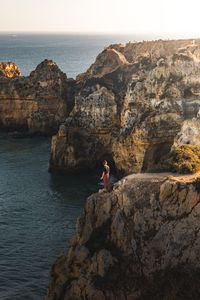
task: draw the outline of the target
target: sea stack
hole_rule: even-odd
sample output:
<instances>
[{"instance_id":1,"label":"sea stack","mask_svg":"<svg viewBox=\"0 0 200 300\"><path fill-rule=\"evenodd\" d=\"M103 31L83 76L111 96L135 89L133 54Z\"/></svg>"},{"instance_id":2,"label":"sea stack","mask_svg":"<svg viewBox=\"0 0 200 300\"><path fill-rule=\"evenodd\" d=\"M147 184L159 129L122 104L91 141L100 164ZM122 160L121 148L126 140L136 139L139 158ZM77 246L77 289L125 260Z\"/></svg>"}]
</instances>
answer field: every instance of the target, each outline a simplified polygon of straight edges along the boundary
<instances>
[{"instance_id":1,"label":"sea stack","mask_svg":"<svg viewBox=\"0 0 200 300\"><path fill-rule=\"evenodd\" d=\"M40 134L47 135L51 134L57 130L60 123L66 119L68 110L71 106L69 98L69 107L67 104L70 93L70 88L71 82L52 60L45 60L27 77L23 77L15 64L11 63L0 63L0 69L4 75L0 77L0 129L6 131L16 131L28 134Z\"/></svg>"}]
</instances>

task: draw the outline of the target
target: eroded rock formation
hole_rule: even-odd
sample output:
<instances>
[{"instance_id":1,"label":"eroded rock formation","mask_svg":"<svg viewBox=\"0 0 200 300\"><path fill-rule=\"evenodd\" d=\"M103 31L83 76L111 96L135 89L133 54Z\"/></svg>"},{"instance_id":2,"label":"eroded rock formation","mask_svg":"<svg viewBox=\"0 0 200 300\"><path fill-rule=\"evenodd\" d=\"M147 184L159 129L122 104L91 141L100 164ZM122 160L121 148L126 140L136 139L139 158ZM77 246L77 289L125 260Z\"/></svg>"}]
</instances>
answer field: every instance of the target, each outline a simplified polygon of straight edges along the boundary
<instances>
[{"instance_id":1,"label":"eroded rock formation","mask_svg":"<svg viewBox=\"0 0 200 300\"><path fill-rule=\"evenodd\" d=\"M174 142L174 146L178 146L184 144L189 144L200 145L200 122L199 118L194 118L191 120L185 120L183 123L181 130L176 137Z\"/></svg>"},{"instance_id":2,"label":"eroded rock formation","mask_svg":"<svg viewBox=\"0 0 200 300\"><path fill-rule=\"evenodd\" d=\"M199 175L191 176L175 177L164 174L136 174L124 178L113 186L113 191L106 193L96 193L88 198L82 215L78 220L75 237L71 240L68 256L61 256L52 267L52 282L45 300L79 300L83 299L94 300L114 300L174 299L179 300L188 299L199 300L200 288L200 259L200 180L196 179Z\"/></svg>"},{"instance_id":3,"label":"eroded rock formation","mask_svg":"<svg viewBox=\"0 0 200 300\"><path fill-rule=\"evenodd\" d=\"M10 70L12 67L9 63L4 65L4 70L6 70L8 76L4 76L0 78L0 130L20 131L27 132L31 134L37 133L44 134L50 134L58 129L58 125L66 119L68 110L71 106L71 86L73 86L73 82L67 79L66 75L62 72L54 62L50 60L46 60L37 66L37 68L28 77L16 76L16 74L19 75L16 70L13 74ZM8 77L14 77L16 78L6 78ZM18 70L17 67L13 69Z\"/></svg>"},{"instance_id":4,"label":"eroded rock formation","mask_svg":"<svg viewBox=\"0 0 200 300\"><path fill-rule=\"evenodd\" d=\"M0 77L4 77L13 78L21 75L21 72L19 68L15 63L11 62L0 62Z\"/></svg>"},{"instance_id":5,"label":"eroded rock formation","mask_svg":"<svg viewBox=\"0 0 200 300\"><path fill-rule=\"evenodd\" d=\"M198 129L200 120L196 117L199 113L200 103L200 40L158 41L153 42L130 43L123 45L112 45L99 54L95 62L86 73L77 76L74 101L75 105L69 116L61 126L57 135L53 137L50 165L51 170L73 171L88 168L94 168L98 162L105 158L109 159L121 173L128 173L153 170L162 158L168 153L175 142L185 141L193 143L198 139L198 130L193 131L197 133L196 138L192 133L192 139L185 127L193 120Z\"/></svg>"}]
</instances>

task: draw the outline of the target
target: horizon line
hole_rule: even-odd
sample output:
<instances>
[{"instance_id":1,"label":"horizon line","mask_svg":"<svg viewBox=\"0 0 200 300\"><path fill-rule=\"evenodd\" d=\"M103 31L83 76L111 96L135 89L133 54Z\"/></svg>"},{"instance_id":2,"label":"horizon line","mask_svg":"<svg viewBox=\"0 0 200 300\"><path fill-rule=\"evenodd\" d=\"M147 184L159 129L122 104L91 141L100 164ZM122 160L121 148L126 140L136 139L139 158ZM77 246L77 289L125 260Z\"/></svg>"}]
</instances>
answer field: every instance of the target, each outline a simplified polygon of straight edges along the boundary
<instances>
[{"instance_id":1,"label":"horizon line","mask_svg":"<svg viewBox=\"0 0 200 300\"><path fill-rule=\"evenodd\" d=\"M120 33L114 32L91 32L71 31L14 31L1 31L0 29L0 34L4 34L2 33L9 34L61 34L78 35L114 35L133 35L137 36L142 35L152 35L154 34L148 33L140 33L122 32L118 32Z\"/></svg>"},{"instance_id":2,"label":"horizon line","mask_svg":"<svg viewBox=\"0 0 200 300\"><path fill-rule=\"evenodd\" d=\"M112 31L108 32L92 31L84 31L86 32L80 31L53 31L55 30L49 31L50 30L46 31L31 31L13 30L0 30L0 34L5 33L10 34L14 34L18 33L19 34L52 34L66 34L89 35L111 35L109 34L116 35L136 35L136 36L140 35L144 35L149 36L149 35L153 36L162 35L168 35L173 36L177 35L186 36L191 36L191 34L187 34L179 32L169 33L171 32L118 32Z\"/></svg>"},{"instance_id":3,"label":"horizon line","mask_svg":"<svg viewBox=\"0 0 200 300\"><path fill-rule=\"evenodd\" d=\"M200 36L195 36L187 34L175 33L172 34L168 33L134 33L118 32L120 33L112 32L93 32L63 31L0 31L0 35L53 35L58 35L79 36L97 36L101 37L105 36L110 37L125 37L129 38L129 42L133 43L138 42L150 41L163 40L184 40L188 39L189 40L191 39L196 40L200 39Z\"/></svg>"}]
</instances>

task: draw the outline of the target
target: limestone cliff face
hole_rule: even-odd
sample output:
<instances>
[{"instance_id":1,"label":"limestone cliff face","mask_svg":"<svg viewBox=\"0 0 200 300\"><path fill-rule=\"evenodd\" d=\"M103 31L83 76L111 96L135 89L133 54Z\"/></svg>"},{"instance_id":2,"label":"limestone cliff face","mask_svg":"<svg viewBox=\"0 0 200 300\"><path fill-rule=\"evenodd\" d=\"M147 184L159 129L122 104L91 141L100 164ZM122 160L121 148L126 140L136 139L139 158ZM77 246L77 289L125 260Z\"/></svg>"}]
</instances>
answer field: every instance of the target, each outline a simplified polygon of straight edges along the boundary
<instances>
[{"instance_id":1,"label":"limestone cliff face","mask_svg":"<svg viewBox=\"0 0 200 300\"><path fill-rule=\"evenodd\" d=\"M83 299L94 300L114 300L175 299L199 299L200 245L200 181L195 176L173 177L168 174L138 174L126 177L114 185L113 191L94 194L87 199L84 211L77 224L76 234L71 243L67 257L60 257L52 267L52 282L45 300L79 300Z\"/></svg>"},{"instance_id":2,"label":"limestone cliff face","mask_svg":"<svg viewBox=\"0 0 200 300\"><path fill-rule=\"evenodd\" d=\"M6 77L11 78L19 76L21 76L21 72L19 68L15 63L11 62L0 62L0 77Z\"/></svg>"},{"instance_id":3,"label":"limestone cliff face","mask_svg":"<svg viewBox=\"0 0 200 300\"><path fill-rule=\"evenodd\" d=\"M200 122L199 118L194 118L191 120L185 120L182 125L181 130L176 137L174 142L174 146L178 146L184 144L189 144L200 145Z\"/></svg>"},{"instance_id":4,"label":"limestone cliff face","mask_svg":"<svg viewBox=\"0 0 200 300\"><path fill-rule=\"evenodd\" d=\"M67 103L70 91L70 84L67 79L66 75L62 72L54 62L50 60L46 60L37 66L37 68L27 77L4 78L4 77L0 78L0 129L13 131L14 130L23 131L33 134L31 133L49 134L55 131L60 123L66 119L68 106Z\"/></svg>"},{"instance_id":5,"label":"limestone cliff face","mask_svg":"<svg viewBox=\"0 0 200 300\"><path fill-rule=\"evenodd\" d=\"M128 65L129 63L123 54L113 48L108 48L98 55L95 63L91 65L91 67L86 71L88 72L78 75L76 79L79 81L79 80L83 80L84 78L101 77L115 70L120 66L124 65Z\"/></svg>"},{"instance_id":6,"label":"limestone cliff face","mask_svg":"<svg viewBox=\"0 0 200 300\"><path fill-rule=\"evenodd\" d=\"M199 121L197 117L199 113L200 103L200 40L180 40L178 41L160 41L139 43L123 45L112 45L103 51L97 58L95 63L89 68L87 72L78 76L75 94L75 105L70 115L62 125L57 135L53 137L50 166L53 169L72 171L87 167L94 168L97 162L105 158L113 162L118 171L128 173L152 170L157 164L170 150L175 141L180 139L180 131L186 133L184 121L188 122L194 118L198 128ZM186 137L187 141L190 142L190 137Z\"/></svg>"}]
</instances>

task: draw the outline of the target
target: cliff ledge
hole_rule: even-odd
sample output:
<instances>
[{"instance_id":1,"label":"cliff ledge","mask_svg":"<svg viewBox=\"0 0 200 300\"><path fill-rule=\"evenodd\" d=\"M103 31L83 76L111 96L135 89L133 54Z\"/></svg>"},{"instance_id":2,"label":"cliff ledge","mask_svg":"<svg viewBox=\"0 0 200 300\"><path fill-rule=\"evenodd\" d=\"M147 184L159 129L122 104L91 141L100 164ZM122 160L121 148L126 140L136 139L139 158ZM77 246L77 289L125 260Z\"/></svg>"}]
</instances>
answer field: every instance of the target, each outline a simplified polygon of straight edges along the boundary
<instances>
[{"instance_id":1,"label":"cliff ledge","mask_svg":"<svg viewBox=\"0 0 200 300\"><path fill-rule=\"evenodd\" d=\"M110 300L177 299L199 299L200 291L200 201L200 174L188 176L176 176L168 174L136 174L125 177L115 184L111 192L93 194L87 200L84 211L77 223L76 234L71 242L68 255L60 257L52 267L52 282L45 300L74 300L78 299L99 300Z\"/></svg>"}]
</instances>

